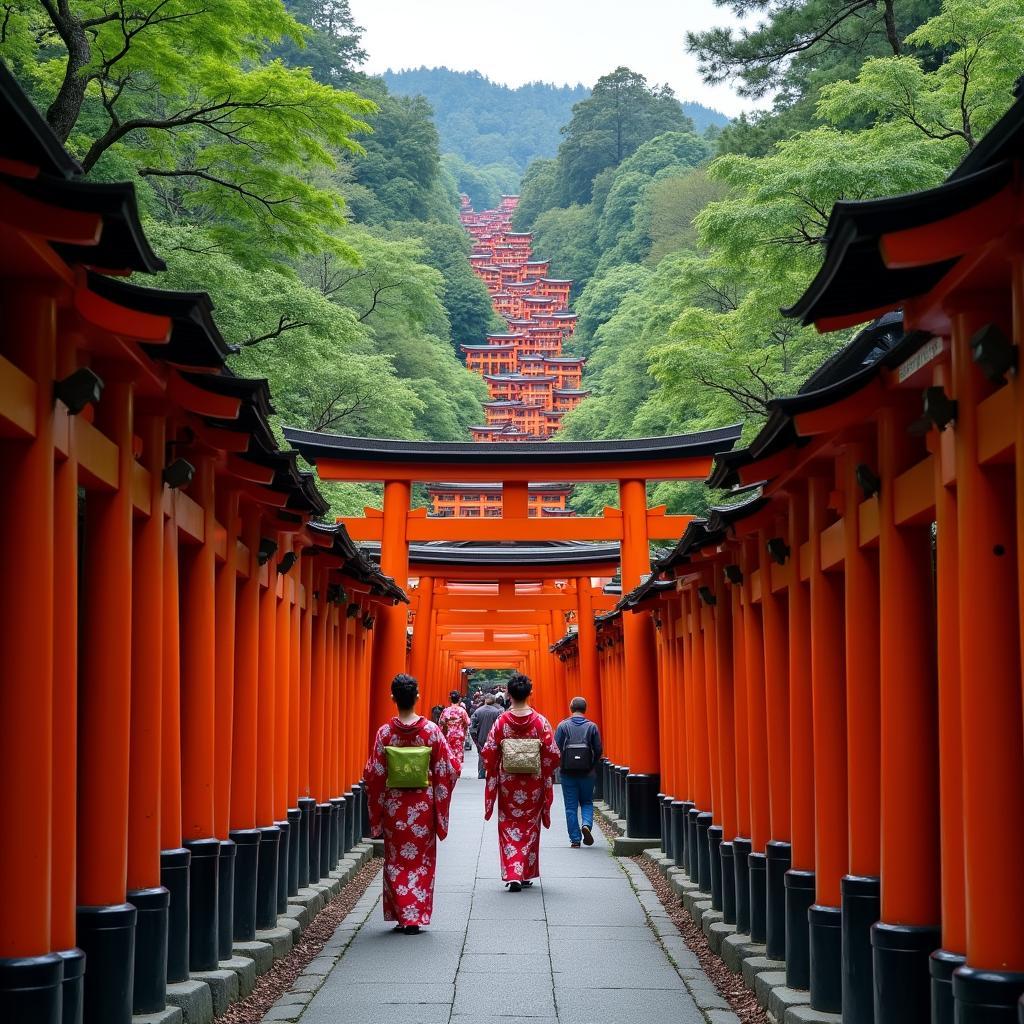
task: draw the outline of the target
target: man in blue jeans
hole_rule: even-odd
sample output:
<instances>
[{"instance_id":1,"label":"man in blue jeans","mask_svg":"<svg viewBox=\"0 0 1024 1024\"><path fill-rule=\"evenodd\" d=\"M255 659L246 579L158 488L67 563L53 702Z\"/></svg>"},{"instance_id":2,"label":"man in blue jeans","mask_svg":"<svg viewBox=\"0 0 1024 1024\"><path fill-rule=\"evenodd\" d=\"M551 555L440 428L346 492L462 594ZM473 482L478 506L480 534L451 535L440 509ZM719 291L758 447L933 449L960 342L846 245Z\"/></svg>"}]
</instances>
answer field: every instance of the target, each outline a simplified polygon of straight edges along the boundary
<instances>
[{"instance_id":1,"label":"man in blue jeans","mask_svg":"<svg viewBox=\"0 0 1024 1024\"><path fill-rule=\"evenodd\" d=\"M555 733L555 741L562 755L560 777L571 848L593 845L593 795L596 767L602 756L602 745L599 731L596 725L586 717L587 701L582 697L574 697L570 703L571 715L559 724ZM582 811L582 828L579 820Z\"/></svg>"}]
</instances>

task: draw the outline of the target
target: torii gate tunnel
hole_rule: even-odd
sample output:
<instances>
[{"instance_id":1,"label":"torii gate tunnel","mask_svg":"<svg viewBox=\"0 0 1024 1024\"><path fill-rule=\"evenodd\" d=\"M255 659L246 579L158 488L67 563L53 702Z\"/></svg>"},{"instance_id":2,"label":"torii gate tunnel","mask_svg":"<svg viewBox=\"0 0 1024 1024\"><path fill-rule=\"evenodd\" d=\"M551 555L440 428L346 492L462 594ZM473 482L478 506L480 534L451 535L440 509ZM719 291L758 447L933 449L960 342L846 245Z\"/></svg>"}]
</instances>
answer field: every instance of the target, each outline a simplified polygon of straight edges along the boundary
<instances>
[{"instance_id":1,"label":"torii gate tunnel","mask_svg":"<svg viewBox=\"0 0 1024 1024\"><path fill-rule=\"evenodd\" d=\"M661 845L660 865L687 894L707 894L740 945L765 953L818 1013L839 1013L846 1024L1011 1024L1024 1020L1024 629L1024 241L1024 98L1019 99L942 186L905 197L837 205L830 221L823 269L790 313L825 330L871 322L791 397L777 400L750 445L735 451L736 427L677 438L516 446L417 444L287 433L326 478L384 481L384 511L325 527L326 501L272 433L267 383L232 375L208 296L141 287L121 278L164 269L145 239L131 186L87 181L1 64L0 71L0 534L8 545L0 607L0 1020L17 1024L129 1024L134 1013L163 1013L177 983L230 975L231 955L273 926L305 885L324 880L366 833L361 775L370 731L388 712L387 682L409 667L436 701L466 667L515 666L534 674L542 710L557 718L570 694L583 693L603 726L608 754L597 775L607 811L626 821L625 848ZM470 522L430 519L409 507L413 481L503 481L503 517ZM547 480L616 482L621 506L593 519L528 519L527 484ZM698 521L647 508L646 481L702 477L734 497ZM621 571L618 600L595 584ZM652 566L649 540L673 542ZM380 569L356 542L380 549Z\"/></svg>"}]
</instances>

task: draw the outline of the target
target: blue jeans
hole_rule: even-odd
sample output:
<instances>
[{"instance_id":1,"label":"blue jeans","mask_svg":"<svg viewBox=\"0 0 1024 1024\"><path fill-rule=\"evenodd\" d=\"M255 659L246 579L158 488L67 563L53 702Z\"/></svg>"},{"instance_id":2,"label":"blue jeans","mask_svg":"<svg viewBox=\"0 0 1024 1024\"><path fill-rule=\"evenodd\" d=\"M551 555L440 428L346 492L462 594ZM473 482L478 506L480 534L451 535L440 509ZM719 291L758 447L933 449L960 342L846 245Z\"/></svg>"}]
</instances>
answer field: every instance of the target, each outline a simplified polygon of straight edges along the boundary
<instances>
[{"instance_id":1,"label":"blue jeans","mask_svg":"<svg viewBox=\"0 0 1024 1024\"><path fill-rule=\"evenodd\" d=\"M592 828L594 816L593 798L594 784L594 776L589 774L585 775L570 775L563 772L560 777L563 799L565 807L568 834L571 842L579 844L582 840L580 813L582 811L582 824Z\"/></svg>"}]
</instances>

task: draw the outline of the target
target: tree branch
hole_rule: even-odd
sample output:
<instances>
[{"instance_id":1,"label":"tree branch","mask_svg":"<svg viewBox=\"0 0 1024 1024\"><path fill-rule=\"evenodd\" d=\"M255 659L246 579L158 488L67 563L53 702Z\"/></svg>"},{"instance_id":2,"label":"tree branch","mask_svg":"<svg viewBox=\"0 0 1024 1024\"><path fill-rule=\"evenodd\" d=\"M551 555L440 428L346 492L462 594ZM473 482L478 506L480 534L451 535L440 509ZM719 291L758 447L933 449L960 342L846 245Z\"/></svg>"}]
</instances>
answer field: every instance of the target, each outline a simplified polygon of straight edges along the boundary
<instances>
[{"instance_id":1,"label":"tree branch","mask_svg":"<svg viewBox=\"0 0 1024 1024\"><path fill-rule=\"evenodd\" d=\"M310 326L310 322L294 320L290 320L286 314L280 317L277 327L259 336L251 336L240 344L244 347L251 347L266 341L272 340L291 330Z\"/></svg>"}]
</instances>

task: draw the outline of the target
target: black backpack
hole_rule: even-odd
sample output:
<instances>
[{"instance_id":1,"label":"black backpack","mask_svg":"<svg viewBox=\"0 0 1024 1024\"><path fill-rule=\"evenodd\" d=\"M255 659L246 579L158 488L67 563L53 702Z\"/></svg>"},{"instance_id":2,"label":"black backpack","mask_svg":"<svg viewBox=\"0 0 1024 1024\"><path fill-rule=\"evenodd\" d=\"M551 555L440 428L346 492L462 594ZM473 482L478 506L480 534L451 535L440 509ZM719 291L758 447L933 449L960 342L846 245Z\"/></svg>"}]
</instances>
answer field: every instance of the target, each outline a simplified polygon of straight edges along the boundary
<instances>
[{"instance_id":1,"label":"black backpack","mask_svg":"<svg viewBox=\"0 0 1024 1024\"><path fill-rule=\"evenodd\" d=\"M593 748L590 741L590 731L593 725L588 721L581 724L570 721L567 725L568 735L567 740L562 749L560 767L562 771L579 772L590 772L593 768Z\"/></svg>"}]
</instances>

